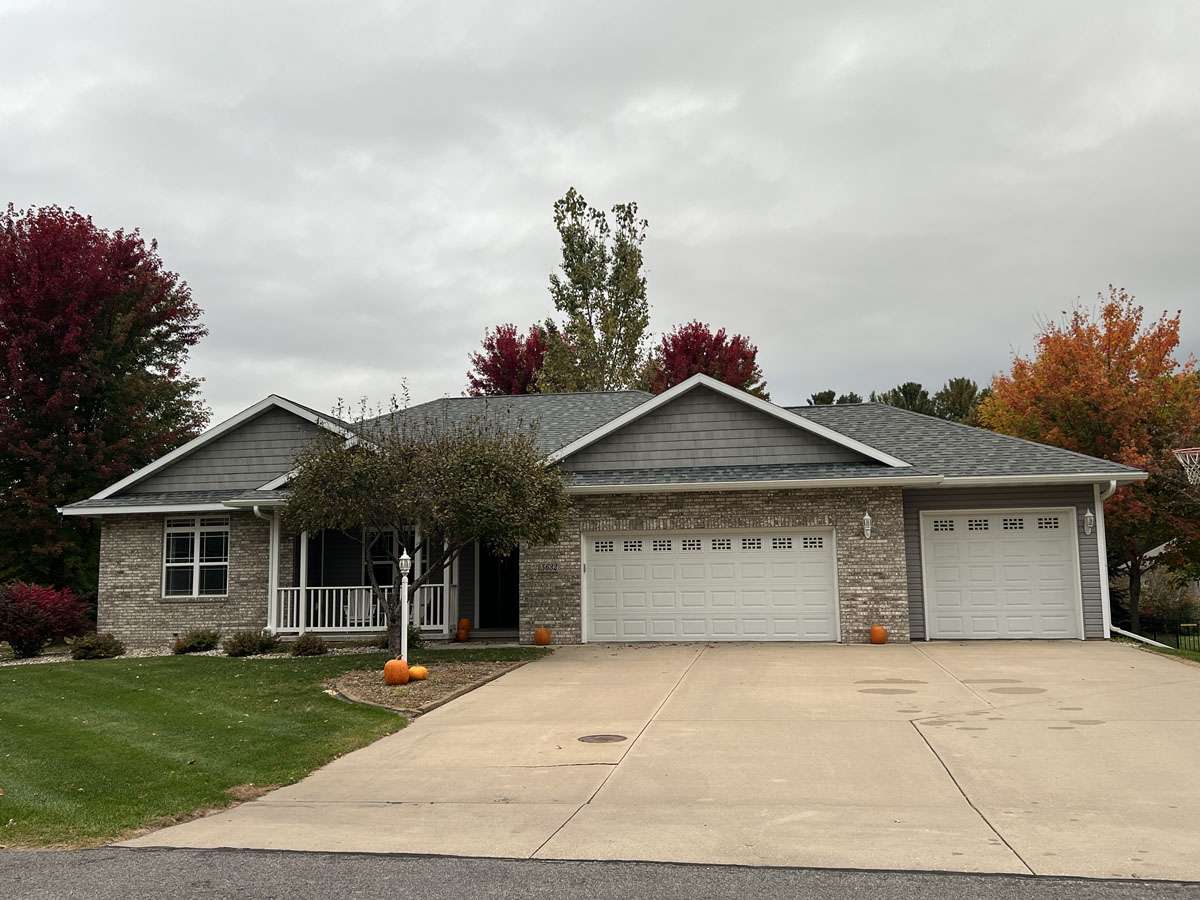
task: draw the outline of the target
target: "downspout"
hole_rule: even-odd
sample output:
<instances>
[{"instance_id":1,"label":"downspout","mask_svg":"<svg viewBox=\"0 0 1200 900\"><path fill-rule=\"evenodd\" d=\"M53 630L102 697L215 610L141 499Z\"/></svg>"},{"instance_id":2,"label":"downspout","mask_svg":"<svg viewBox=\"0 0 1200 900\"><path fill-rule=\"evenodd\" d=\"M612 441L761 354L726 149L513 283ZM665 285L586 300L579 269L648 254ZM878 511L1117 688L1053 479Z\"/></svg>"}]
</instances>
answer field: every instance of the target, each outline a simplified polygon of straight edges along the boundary
<instances>
[{"instance_id":1,"label":"downspout","mask_svg":"<svg viewBox=\"0 0 1200 900\"><path fill-rule=\"evenodd\" d=\"M255 504L252 508L254 515L258 518L268 522L270 526L268 561L268 591L267 632L273 634L277 631L278 623L277 597L278 561L279 525L277 513L273 510L269 513L264 513L259 505Z\"/></svg>"},{"instance_id":2,"label":"downspout","mask_svg":"<svg viewBox=\"0 0 1200 900\"><path fill-rule=\"evenodd\" d=\"M1103 637L1109 640L1114 630L1112 623L1110 585L1107 559L1106 528L1104 512L1104 501L1111 497L1117 488L1117 481L1110 480L1106 488L1102 491L1099 483L1094 485L1094 490L1098 559L1100 575L1103 627Z\"/></svg>"}]
</instances>

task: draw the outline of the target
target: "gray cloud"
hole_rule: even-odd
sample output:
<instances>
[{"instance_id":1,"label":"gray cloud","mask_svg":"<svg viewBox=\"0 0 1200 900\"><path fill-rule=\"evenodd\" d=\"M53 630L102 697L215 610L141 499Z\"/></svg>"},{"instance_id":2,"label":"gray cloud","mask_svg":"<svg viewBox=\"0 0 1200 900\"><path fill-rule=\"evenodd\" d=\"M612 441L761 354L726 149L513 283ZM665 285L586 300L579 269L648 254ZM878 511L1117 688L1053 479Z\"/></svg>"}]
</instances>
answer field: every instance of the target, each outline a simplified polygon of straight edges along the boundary
<instances>
[{"instance_id":1,"label":"gray cloud","mask_svg":"<svg viewBox=\"0 0 1200 900\"><path fill-rule=\"evenodd\" d=\"M1194 49L1200 16L1194 4L903 4L576 4L18 3L0 7L0 200L74 205L108 226L140 226L191 285L212 331L193 361L219 417L274 390L325 409L339 396L384 398L407 377L416 400L463 390L467 356L490 323L535 321L550 312L545 279L558 259L549 206L572 183L599 205L635 198L652 224L646 248L655 331L694 317L747 334L757 342L774 397L797 403L824 386L865 392L912 378L934 385L958 373L984 380L1031 344L1037 323L1114 282L1135 291L1151 310L1184 309L1186 351L1200 351L1195 160L1200 157L1200 56Z\"/></svg>"}]
</instances>

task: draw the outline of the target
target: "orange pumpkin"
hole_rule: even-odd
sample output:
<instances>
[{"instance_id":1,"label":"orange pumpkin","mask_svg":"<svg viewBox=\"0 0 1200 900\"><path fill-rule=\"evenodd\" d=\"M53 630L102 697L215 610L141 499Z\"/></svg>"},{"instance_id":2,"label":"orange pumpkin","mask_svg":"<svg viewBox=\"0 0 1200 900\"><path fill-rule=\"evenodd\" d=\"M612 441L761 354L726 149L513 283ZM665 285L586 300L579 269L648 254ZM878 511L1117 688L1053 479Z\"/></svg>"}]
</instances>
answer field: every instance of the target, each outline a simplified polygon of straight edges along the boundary
<instances>
[{"instance_id":1,"label":"orange pumpkin","mask_svg":"<svg viewBox=\"0 0 1200 900\"><path fill-rule=\"evenodd\" d=\"M455 640L459 642L466 642L469 638L469 630L464 628L459 628L456 632Z\"/></svg>"},{"instance_id":2,"label":"orange pumpkin","mask_svg":"<svg viewBox=\"0 0 1200 900\"><path fill-rule=\"evenodd\" d=\"M416 681L424 681L428 676L428 671L426 667L421 665L416 665L409 667L408 674L410 679Z\"/></svg>"},{"instance_id":3,"label":"orange pumpkin","mask_svg":"<svg viewBox=\"0 0 1200 900\"><path fill-rule=\"evenodd\" d=\"M551 643L552 637L550 629L546 627L537 627L533 633L533 644L540 646L545 646Z\"/></svg>"},{"instance_id":4,"label":"orange pumpkin","mask_svg":"<svg viewBox=\"0 0 1200 900\"><path fill-rule=\"evenodd\" d=\"M877 624L870 627L870 643L880 645L887 643L888 633L887 628Z\"/></svg>"},{"instance_id":5,"label":"orange pumpkin","mask_svg":"<svg viewBox=\"0 0 1200 900\"><path fill-rule=\"evenodd\" d=\"M402 659L393 659L384 664L384 678L385 684L393 686L406 684L410 678L410 671L407 662Z\"/></svg>"}]
</instances>

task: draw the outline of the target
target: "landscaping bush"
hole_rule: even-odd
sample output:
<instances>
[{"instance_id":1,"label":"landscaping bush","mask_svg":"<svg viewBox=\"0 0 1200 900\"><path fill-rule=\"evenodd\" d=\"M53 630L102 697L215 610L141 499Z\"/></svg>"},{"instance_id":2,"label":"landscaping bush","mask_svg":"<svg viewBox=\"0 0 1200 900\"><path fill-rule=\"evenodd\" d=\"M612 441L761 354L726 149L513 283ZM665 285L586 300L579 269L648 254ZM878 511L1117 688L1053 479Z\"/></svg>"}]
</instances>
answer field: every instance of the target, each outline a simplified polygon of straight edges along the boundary
<instances>
[{"instance_id":1,"label":"landscaping bush","mask_svg":"<svg viewBox=\"0 0 1200 900\"><path fill-rule=\"evenodd\" d=\"M177 655L210 651L218 648L220 644L220 633L213 629L193 629L178 637L173 645L173 652Z\"/></svg>"},{"instance_id":2,"label":"landscaping bush","mask_svg":"<svg viewBox=\"0 0 1200 900\"><path fill-rule=\"evenodd\" d=\"M72 658L76 660L93 659L106 659L118 657L125 653L125 645L111 634L104 634L91 634L79 637L70 642Z\"/></svg>"},{"instance_id":3,"label":"landscaping bush","mask_svg":"<svg viewBox=\"0 0 1200 900\"><path fill-rule=\"evenodd\" d=\"M22 658L36 656L48 642L82 634L88 627L86 606L73 591L67 588L59 589L20 582L14 582L0 587L0 641L8 641L16 656Z\"/></svg>"},{"instance_id":4,"label":"landscaping bush","mask_svg":"<svg viewBox=\"0 0 1200 900\"><path fill-rule=\"evenodd\" d=\"M408 628L408 644L410 649L419 649L425 646L425 640L421 631L414 625L410 624ZM377 641L375 645L384 650L389 649L389 638L385 633Z\"/></svg>"},{"instance_id":5,"label":"landscaping bush","mask_svg":"<svg viewBox=\"0 0 1200 900\"><path fill-rule=\"evenodd\" d=\"M305 633L300 635L292 645L290 650L291 656L298 657L319 656L327 653L329 648L326 643L319 635L311 633Z\"/></svg>"},{"instance_id":6,"label":"landscaping bush","mask_svg":"<svg viewBox=\"0 0 1200 900\"><path fill-rule=\"evenodd\" d=\"M274 652L279 649L279 642L274 636L265 632L253 631L243 631L235 633L224 641L222 648L229 657L241 657Z\"/></svg>"}]
</instances>

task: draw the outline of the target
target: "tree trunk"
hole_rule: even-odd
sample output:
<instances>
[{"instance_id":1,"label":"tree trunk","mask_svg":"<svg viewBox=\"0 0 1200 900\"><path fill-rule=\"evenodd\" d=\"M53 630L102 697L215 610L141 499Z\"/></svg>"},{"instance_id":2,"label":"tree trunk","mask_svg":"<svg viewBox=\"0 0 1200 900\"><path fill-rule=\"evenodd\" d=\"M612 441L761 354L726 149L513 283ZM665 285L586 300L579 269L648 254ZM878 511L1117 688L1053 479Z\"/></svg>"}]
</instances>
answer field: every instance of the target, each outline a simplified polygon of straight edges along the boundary
<instances>
[{"instance_id":1,"label":"tree trunk","mask_svg":"<svg viewBox=\"0 0 1200 900\"><path fill-rule=\"evenodd\" d=\"M403 631L400 623L399 616L389 618L387 631L388 649L394 658L399 658L401 654L401 644Z\"/></svg>"},{"instance_id":2,"label":"tree trunk","mask_svg":"<svg viewBox=\"0 0 1200 900\"><path fill-rule=\"evenodd\" d=\"M1130 618L1130 631L1136 634L1140 634L1140 598L1142 571L1141 564L1142 560L1140 556L1130 560L1129 564L1127 601Z\"/></svg>"}]
</instances>

